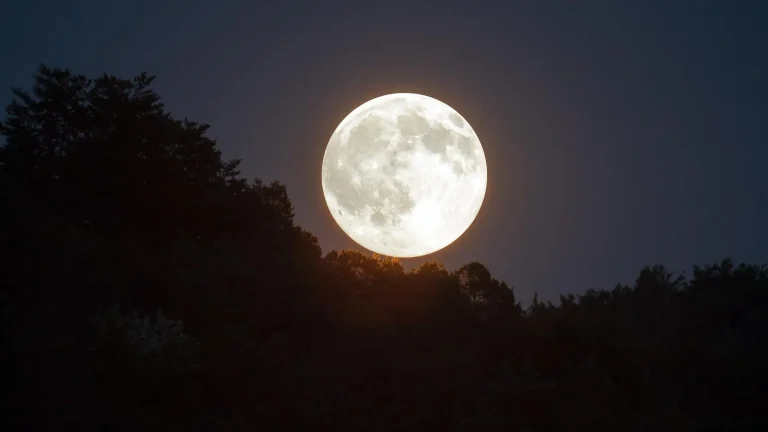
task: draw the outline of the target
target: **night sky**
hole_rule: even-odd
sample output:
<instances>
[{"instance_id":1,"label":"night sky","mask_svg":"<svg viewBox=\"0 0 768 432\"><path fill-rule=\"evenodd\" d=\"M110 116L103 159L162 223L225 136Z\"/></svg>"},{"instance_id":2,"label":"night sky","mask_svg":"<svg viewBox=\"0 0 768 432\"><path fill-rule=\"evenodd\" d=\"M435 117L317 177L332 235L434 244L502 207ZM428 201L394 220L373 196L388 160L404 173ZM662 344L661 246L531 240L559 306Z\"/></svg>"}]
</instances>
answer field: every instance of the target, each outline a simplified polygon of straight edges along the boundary
<instances>
[{"instance_id":1,"label":"night sky","mask_svg":"<svg viewBox=\"0 0 768 432\"><path fill-rule=\"evenodd\" d=\"M514 286L525 304L537 290L542 298L632 282L643 265L659 263L690 274L692 264L707 264L726 257L759 265L768 261L768 1L593 1L467 2L272 1L60 1L24 0L0 6L0 82L3 105L11 100L10 86L30 87L37 64L44 63L91 75L107 72L126 78L144 71L157 76L155 88L174 115L210 123L225 158L243 158L242 174L285 183L295 207L297 222L318 236L324 251L356 246L333 221L323 199L319 173L325 147L335 127L354 107L381 94L414 91L440 99L462 113L480 137L488 161L489 181L485 202L473 226L456 242L434 255L404 261L409 266L437 258L452 269L472 260L484 262L495 276Z\"/></svg>"}]
</instances>

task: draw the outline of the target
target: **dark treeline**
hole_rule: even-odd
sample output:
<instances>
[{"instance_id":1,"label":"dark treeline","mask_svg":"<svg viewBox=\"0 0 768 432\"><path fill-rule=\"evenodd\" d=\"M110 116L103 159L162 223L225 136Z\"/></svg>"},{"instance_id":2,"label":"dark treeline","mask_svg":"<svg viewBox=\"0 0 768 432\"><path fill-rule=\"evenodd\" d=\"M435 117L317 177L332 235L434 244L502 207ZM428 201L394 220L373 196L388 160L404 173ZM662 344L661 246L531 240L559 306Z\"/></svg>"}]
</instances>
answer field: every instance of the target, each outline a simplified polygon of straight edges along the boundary
<instances>
[{"instance_id":1,"label":"dark treeline","mask_svg":"<svg viewBox=\"0 0 768 432\"><path fill-rule=\"evenodd\" d=\"M153 78L143 75L126 80L107 75L91 79L65 70L41 67L29 92L17 89L1 126L6 142L0 150L3 380L8 397L2 411L9 430L150 431L358 430L610 431L768 430L765 409L757 398L768 389L768 344L765 337L768 299L768 271L761 267L724 261L695 268L689 281L658 265L642 269L634 284L561 297L558 305L535 300L525 308L515 299L514 289L495 279L483 265L474 261L451 272L435 261L406 272L397 260L350 250L322 253L316 238L295 224L292 205L283 185L241 178L237 160L224 160L201 123L173 118L150 87Z\"/></svg>"}]
</instances>

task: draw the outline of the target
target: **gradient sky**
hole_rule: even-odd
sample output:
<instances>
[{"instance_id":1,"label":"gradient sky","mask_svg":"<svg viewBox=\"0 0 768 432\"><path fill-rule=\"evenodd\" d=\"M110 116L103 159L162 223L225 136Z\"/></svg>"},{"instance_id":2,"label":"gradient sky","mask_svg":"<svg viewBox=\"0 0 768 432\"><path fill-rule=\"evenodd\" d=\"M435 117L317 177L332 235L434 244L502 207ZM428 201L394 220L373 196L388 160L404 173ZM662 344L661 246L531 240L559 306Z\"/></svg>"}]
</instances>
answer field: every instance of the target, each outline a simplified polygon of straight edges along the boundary
<instances>
[{"instance_id":1,"label":"gradient sky","mask_svg":"<svg viewBox=\"0 0 768 432\"><path fill-rule=\"evenodd\" d=\"M454 268L473 259L486 264L495 276L516 287L519 298L527 302L537 290L542 298L632 282L643 265L658 263L690 274L692 264L705 264L727 257L760 265L768 261L768 1L607 1L405 1L181 1L27 0L4 3L0 8L0 84L3 104L10 102L10 86L29 87L39 62L87 74L110 73L126 77L145 71L158 76L155 87L175 116L208 122L226 158L243 158L242 174L285 183L295 207L297 222L318 236L324 251L355 246L333 222L322 197L320 171L324 147L338 123L356 106L379 95L395 92L421 92L450 104L467 119L481 138L489 165L489 188L479 216L462 238L441 252L405 262L409 266L435 258Z\"/></svg>"}]
</instances>

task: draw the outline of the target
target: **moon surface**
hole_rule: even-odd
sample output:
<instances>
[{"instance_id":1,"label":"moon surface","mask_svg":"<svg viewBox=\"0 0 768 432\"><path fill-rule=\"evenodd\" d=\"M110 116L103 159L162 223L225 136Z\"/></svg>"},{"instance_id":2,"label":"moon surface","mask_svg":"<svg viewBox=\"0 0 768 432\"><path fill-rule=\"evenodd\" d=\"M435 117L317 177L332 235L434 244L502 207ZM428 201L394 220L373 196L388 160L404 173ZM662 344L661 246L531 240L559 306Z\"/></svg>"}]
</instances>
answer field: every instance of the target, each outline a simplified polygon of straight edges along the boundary
<instances>
[{"instance_id":1,"label":"moon surface","mask_svg":"<svg viewBox=\"0 0 768 432\"><path fill-rule=\"evenodd\" d=\"M427 96L408 93L398 93L378 97L363 104L350 113L333 132L325 152L322 168L322 185L325 198L332 216L346 234L361 246L378 254L396 257L415 257L430 254L447 246L463 234L474 220L483 202L487 183L487 167L484 153L478 137L467 121L447 104Z\"/></svg>"}]
</instances>

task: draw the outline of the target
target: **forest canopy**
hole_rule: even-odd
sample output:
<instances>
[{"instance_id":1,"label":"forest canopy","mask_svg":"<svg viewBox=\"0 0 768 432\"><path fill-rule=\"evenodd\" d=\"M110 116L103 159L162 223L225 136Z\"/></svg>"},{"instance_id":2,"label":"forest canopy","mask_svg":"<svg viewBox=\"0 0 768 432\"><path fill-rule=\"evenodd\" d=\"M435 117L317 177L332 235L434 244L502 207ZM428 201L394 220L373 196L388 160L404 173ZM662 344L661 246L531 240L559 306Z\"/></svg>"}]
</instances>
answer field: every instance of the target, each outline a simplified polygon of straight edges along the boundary
<instances>
[{"instance_id":1,"label":"forest canopy","mask_svg":"<svg viewBox=\"0 0 768 432\"><path fill-rule=\"evenodd\" d=\"M153 77L144 73L128 79L107 75L89 77L58 68L40 66L30 89L15 88L0 130L6 141L0 149L3 369L13 395L5 415L11 430L252 430L256 429L411 430L755 430L768 427L768 419L755 397L767 387L768 272L765 267L723 261L694 267L690 280L659 265L644 267L633 284L561 296L558 303L534 301L525 307L516 299L514 288L495 278L481 262L471 262L451 271L433 260L407 272L397 259L353 250L321 252L317 238L295 223L293 207L285 185L241 177L238 160L225 160L204 123L172 117L152 88Z\"/></svg>"}]
</instances>

